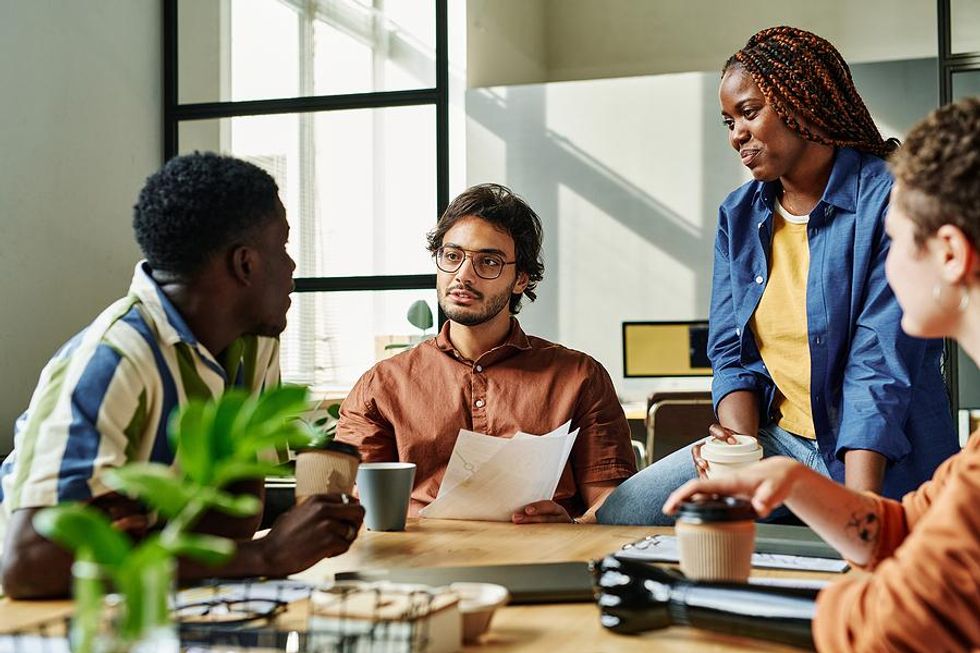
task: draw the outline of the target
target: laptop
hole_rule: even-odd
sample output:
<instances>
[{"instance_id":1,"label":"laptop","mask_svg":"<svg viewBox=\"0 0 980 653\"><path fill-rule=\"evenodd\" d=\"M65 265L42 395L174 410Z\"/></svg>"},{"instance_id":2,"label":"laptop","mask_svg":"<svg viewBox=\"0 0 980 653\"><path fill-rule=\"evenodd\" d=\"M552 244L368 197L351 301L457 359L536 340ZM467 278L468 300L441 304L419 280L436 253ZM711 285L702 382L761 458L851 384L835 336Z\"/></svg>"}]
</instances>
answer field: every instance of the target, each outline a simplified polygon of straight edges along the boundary
<instances>
[{"instance_id":1,"label":"laptop","mask_svg":"<svg viewBox=\"0 0 980 653\"><path fill-rule=\"evenodd\" d=\"M411 568L365 570L335 574L335 580L389 581L404 583L419 583L434 586L441 586L456 582L482 582L499 584L507 588L511 596L510 604L589 602L594 601L591 576L587 562L559 562L455 567Z\"/></svg>"}]
</instances>

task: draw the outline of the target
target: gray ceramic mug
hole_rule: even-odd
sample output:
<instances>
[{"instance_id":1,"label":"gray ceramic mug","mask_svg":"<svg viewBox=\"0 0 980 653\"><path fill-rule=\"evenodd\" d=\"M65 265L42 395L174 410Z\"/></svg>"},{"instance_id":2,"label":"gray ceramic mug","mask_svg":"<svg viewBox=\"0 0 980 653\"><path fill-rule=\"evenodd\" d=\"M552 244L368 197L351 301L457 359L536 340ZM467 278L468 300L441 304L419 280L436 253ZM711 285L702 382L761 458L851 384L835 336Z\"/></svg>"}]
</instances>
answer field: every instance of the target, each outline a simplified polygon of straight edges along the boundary
<instances>
[{"instance_id":1,"label":"gray ceramic mug","mask_svg":"<svg viewBox=\"0 0 980 653\"><path fill-rule=\"evenodd\" d=\"M415 463L393 462L363 463L358 468L356 483L359 499L365 510L364 523L369 530L380 531L404 531L410 498L413 486L416 467Z\"/></svg>"}]
</instances>

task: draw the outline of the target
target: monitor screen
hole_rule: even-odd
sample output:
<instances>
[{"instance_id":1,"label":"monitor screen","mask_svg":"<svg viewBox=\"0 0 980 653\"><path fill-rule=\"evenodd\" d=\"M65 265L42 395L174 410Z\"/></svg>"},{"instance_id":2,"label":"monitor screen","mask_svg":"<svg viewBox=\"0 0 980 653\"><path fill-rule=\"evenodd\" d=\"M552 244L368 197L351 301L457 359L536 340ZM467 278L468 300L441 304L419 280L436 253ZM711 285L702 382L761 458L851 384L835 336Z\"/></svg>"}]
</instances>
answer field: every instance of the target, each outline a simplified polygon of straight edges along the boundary
<instances>
[{"instance_id":1,"label":"monitor screen","mask_svg":"<svg viewBox=\"0 0 980 653\"><path fill-rule=\"evenodd\" d=\"M687 321L683 322L623 322L623 356L625 377L698 376L710 376L712 372L707 355L708 323L704 321Z\"/></svg>"}]
</instances>

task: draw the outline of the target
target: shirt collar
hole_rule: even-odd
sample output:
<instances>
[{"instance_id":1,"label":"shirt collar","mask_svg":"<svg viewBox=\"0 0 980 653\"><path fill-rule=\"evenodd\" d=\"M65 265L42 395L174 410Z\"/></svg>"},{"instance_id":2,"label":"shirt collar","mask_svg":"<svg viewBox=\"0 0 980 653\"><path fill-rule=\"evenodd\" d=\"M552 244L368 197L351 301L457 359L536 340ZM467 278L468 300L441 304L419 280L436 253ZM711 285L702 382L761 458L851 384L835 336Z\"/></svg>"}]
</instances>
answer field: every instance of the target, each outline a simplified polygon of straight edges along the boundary
<instances>
[{"instance_id":1,"label":"shirt collar","mask_svg":"<svg viewBox=\"0 0 980 653\"><path fill-rule=\"evenodd\" d=\"M151 276L151 269L145 260L139 262L136 266L130 288L128 293L137 297L146 309L153 321L161 339L170 346L182 341L195 347L198 342L178 310Z\"/></svg>"},{"instance_id":2,"label":"shirt collar","mask_svg":"<svg viewBox=\"0 0 980 653\"><path fill-rule=\"evenodd\" d=\"M850 212L855 212L858 188L858 178L860 170L862 157L861 153L851 147L836 148L832 171L821 199L822 203ZM776 182L763 182L756 188L754 200L763 202L768 209L773 209L776 186Z\"/></svg>"},{"instance_id":3,"label":"shirt collar","mask_svg":"<svg viewBox=\"0 0 980 653\"><path fill-rule=\"evenodd\" d=\"M503 342L485 353L480 357L478 362L485 365L490 364L511 356L521 351L532 349L530 341L515 317L511 317L510 332ZM450 321L446 320L436 339L435 344L437 348L458 360L468 362L454 347L449 337Z\"/></svg>"}]
</instances>

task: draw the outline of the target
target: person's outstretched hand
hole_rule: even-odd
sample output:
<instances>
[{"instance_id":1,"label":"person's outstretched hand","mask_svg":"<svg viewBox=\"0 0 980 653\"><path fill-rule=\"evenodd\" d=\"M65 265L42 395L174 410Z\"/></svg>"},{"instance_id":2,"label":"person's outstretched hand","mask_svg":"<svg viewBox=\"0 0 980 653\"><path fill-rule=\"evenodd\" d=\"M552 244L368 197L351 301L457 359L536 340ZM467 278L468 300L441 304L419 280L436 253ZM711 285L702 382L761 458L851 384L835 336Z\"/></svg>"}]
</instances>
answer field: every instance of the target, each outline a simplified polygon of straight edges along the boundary
<instances>
[{"instance_id":1,"label":"person's outstretched hand","mask_svg":"<svg viewBox=\"0 0 980 653\"><path fill-rule=\"evenodd\" d=\"M793 459L785 457L772 457L745 468L734 475L713 479L700 479L689 481L673 492L665 502L663 510L665 514L673 514L682 502L696 495L719 495L740 497L749 500L760 517L766 517L789 496L801 470L805 469L803 465Z\"/></svg>"}]
</instances>

